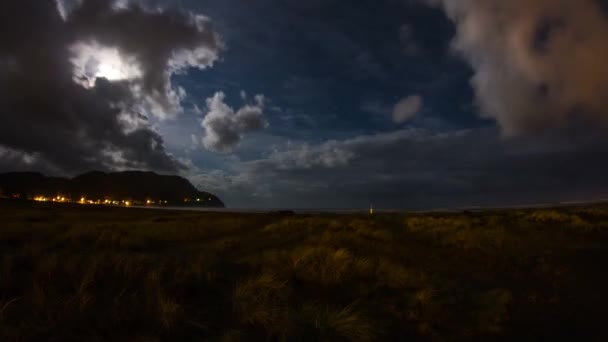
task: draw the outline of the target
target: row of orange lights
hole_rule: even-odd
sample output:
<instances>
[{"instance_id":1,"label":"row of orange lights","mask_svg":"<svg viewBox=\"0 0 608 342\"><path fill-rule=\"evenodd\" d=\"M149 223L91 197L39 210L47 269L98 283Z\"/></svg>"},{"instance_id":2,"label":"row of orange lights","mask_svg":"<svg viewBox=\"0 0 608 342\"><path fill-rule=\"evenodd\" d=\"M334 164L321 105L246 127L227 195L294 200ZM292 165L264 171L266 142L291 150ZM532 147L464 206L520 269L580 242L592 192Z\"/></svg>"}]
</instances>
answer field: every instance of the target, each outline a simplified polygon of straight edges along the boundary
<instances>
[{"instance_id":1,"label":"row of orange lights","mask_svg":"<svg viewBox=\"0 0 608 342\"><path fill-rule=\"evenodd\" d=\"M109 205L118 205L123 204L127 206L131 206L131 202L127 200L120 201L117 201L106 199L103 201L99 200L95 201L91 200L87 200L84 196L79 201L80 204L91 204L102 205L100 204Z\"/></svg>"},{"instance_id":2,"label":"row of orange lights","mask_svg":"<svg viewBox=\"0 0 608 342\"><path fill-rule=\"evenodd\" d=\"M42 196L38 196L34 198L35 201L44 202L50 201L55 202L69 202L70 200L64 197L60 196L55 197L53 198L49 198Z\"/></svg>"},{"instance_id":3,"label":"row of orange lights","mask_svg":"<svg viewBox=\"0 0 608 342\"><path fill-rule=\"evenodd\" d=\"M94 201L92 200L88 200L84 197L81 197L78 203L83 204L93 204L102 205L100 204L109 205L122 205L129 206L133 204L133 202L129 200L116 201L116 200L105 199L104 201L98 200ZM61 196L53 197L38 196L34 197L34 201L45 202L72 202L71 200L65 197ZM169 202L166 200L155 201L151 200L146 200L145 205L163 204L167 204ZM201 202L202 200L198 197L195 202ZM184 202L189 202L191 199L184 199ZM211 200L211 198L208 199Z\"/></svg>"},{"instance_id":4,"label":"row of orange lights","mask_svg":"<svg viewBox=\"0 0 608 342\"><path fill-rule=\"evenodd\" d=\"M116 201L116 200L105 199L104 201L98 200L95 201L91 200L87 200L85 197L81 197L77 203L83 204L100 205L121 205L130 206L134 203L129 200ZM40 202L72 202L71 200L65 197L61 196L53 197L53 198L42 196L36 196L33 200ZM147 200L145 205L152 205L158 203L155 201ZM165 200L166 201L158 201L159 204L166 204L169 202Z\"/></svg>"}]
</instances>

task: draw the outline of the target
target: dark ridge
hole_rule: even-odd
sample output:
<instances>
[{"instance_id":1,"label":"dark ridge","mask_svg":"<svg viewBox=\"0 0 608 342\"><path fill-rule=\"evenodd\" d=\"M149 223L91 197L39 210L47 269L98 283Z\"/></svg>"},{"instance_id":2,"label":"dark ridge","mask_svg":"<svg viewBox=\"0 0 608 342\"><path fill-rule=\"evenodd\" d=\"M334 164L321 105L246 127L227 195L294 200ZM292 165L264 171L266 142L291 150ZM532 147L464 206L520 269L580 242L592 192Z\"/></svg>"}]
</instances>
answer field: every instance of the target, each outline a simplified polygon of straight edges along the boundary
<instances>
[{"instance_id":1,"label":"dark ridge","mask_svg":"<svg viewBox=\"0 0 608 342\"><path fill-rule=\"evenodd\" d=\"M155 204L212 207L224 207L223 202L216 196L210 193L198 190L187 180L179 176L160 175L153 172L133 171L110 173L94 171L71 178L47 177L40 173L28 172L15 172L0 174L0 193L7 197L11 197L23 199L32 199L38 196L50 197L63 196L76 201L81 198L89 200L126 200L144 203L149 200Z\"/></svg>"}]
</instances>

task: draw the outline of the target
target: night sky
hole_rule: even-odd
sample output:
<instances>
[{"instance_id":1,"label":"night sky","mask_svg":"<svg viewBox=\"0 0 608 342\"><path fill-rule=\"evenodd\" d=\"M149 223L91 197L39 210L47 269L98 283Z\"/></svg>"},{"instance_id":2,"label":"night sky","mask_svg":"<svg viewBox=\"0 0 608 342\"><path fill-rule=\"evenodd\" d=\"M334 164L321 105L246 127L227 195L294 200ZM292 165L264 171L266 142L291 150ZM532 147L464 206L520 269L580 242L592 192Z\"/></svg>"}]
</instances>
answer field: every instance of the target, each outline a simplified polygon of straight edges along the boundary
<instances>
[{"instance_id":1,"label":"night sky","mask_svg":"<svg viewBox=\"0 0 608 342\"><path fill-rule=\"evenodd\" d=\"M162 1L48 0L3 0L0 4L0 171L38 171L49 175L72 176L85 171L150 170L165 174L181 174L202 190L217 194L231 207L269 208L273 207L350 208L430 208L524 204L608 198L608 0L307 0L168 0Z\"/></svg>"}]
</instances>

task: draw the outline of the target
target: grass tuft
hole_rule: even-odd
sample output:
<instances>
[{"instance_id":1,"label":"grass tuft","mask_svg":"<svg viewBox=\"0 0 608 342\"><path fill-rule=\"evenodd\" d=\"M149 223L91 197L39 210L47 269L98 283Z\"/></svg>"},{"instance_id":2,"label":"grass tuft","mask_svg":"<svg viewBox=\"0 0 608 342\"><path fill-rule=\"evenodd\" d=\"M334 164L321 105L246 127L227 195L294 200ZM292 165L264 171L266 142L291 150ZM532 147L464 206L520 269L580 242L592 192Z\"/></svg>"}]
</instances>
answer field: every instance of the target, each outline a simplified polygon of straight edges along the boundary
<instances>
[{"instance_id":1,"label":"grass tuft","mask_svg":"<svg viewBox=\"0 0 608 342\"><path fill-rule=\"evenodd\" d=\"M247 324L262 328L270 335L276 335L284 333L287 328L289 314L288 299L290 294L290 290L287 281L281 279L270 273L264 273L260 275L246 280L238 284L234 291L233 300L235 310L241 322Z\"/></svg>"},{"instance_id":2,"label":"grass tuft","mask_svg":"<svg viewBox=\"0 0 608 342\"><path fill-rule=\"evenodd\" d=\"M308 332L314 340L323 341L334 341L338 340L357 341L374 341L377 335L377 330L371 320L364 315L361 311L357 310L355 305L352 304L345 307L338 309L327 307L321 307L317 305L309 305L304 307L303 311L308 327Z\"/></svg>"}]
</instances>

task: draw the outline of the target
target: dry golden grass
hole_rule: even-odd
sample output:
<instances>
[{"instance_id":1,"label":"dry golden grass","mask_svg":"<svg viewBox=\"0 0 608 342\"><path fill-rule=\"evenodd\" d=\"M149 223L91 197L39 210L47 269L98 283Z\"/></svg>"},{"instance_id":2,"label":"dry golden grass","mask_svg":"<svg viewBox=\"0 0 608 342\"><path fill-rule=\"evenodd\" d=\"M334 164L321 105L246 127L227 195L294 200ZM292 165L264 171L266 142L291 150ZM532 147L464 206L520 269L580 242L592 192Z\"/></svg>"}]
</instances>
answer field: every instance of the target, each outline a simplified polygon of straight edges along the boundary
<instances>
[{"instance_id":1,"label":"dry golden grass","mask_svg":"<svg viewBox=\"0 0 608 342\"><path fill-rule=\"evenodd\" d=\"M279 215L198 213L109 208L35 205L10 203L0 205L0 340L129 340L300 341L321 340L330 341L554 339L575 335L578 339L605 337L602 312L608 305L605 289L608 281L602 266L608 261L608 208L602 206L467 213L348 215L298 215L287 218Z\"/></svg>"},{"instance_id":2,"label":"dry golden grass","mask_svg":"<svg viewBox=\"0 0 608 342\"><path fill-rule=\"evenodd\" d=\"M289 328L289 308L288 301L290 294L290 290L287 281L281 280L271 273L265 273L246 280L239 283L234 291L233 300L236 313L242 323L249 324L256 327L261 327L270 336L284 336Z\"/></svg>"}]
</instances>

